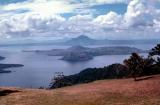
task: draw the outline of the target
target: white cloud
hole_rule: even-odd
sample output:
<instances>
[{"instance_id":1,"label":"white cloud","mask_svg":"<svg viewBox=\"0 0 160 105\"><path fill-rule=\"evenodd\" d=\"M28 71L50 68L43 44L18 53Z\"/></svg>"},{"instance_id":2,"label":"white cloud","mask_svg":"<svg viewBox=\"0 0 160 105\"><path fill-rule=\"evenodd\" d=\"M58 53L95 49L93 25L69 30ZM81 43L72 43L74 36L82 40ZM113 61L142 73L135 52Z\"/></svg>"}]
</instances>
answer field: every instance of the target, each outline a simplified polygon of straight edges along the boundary
<instances>
[{"instance_id":1,"label":"white cloud","mask_svg":"<svg viewBox=\"0 0 160 105\"><path fill-rule=\"evenodd\" d=\"M110 11L112 12L107 13L109 14L99 16L93 20L94 23L100 25L108 27L117 27L119 25L122 18L122 16L117 14L117 13Z\"/></svg>"},{"instance_id":2,"label":"white cloud","mask_svg":"<svg viewBox=\"0 0 160 105\"><path fill-rule=\"evenodd\" d=\"M0 33L6 36L11 35L13 37L23 37L40 35L44 36L51 35L51 33L58 30L61 25L63 25L63 23L65 20L66 19L62 17L57 15L53 15L49 17L44 17L39 14L24 14L20 15L15 15L9 18L2 21L0 21L0 28L4 30Z\"/></svg>"},{"instance_id":3,"label":"white cloud","mask_svg":"<svg viewBox=\"0 0 160 105\"><path fill-rule=\"evenodd\" d=\"M124 16L124 23L127 27L132 26L145 25L152 24L152 20L151 20L152 18L152 14L151 16L150 11L147 4L146 6L145 3L141 0L142 1L138 0L134 0L130 2L127 8L127 11Z\"/></svg>"},{"instance_id":4,"label":"white cloud","mask_svg":"<svg viewBox=\"0 0 160 105\"><path fill-rule=\"evenodd\" d=\"M73 11L74 7L73 5L68 2L67 2L63 0L59 1L60 0L35 0L31 1L28 1L16 3L11 4L7 5L1 7L2 11L3 10L11 11L10 10L26 9L30 11L38 14L49 15L54 14L67 13Z\"/></svg>"},{"instance_id":5,"label":"white cloud","mask_svg":"<svg viewBox=\"0 0 160 105\"><path fill-rule=\"evenodd\" d=\"M0 7L0 11L10 11L12 12L4 12L0 14L0 38L23 37L44 37L48 36L59 37L70 37L77 36L83 34L93 37L102 38L106 37L109 38L137 38L153 38L160 37L160 9L155 6L158 3L160 3L160 1L156 0L132 0L128 5L126 13L123 16L113 11L110 12L104 15L100 15L96 17L92 16L89 9L85 13L80 11L83 11L83 7L86 8L84 4L87 2L92 4L114 3L126 3L131 0L96 0L84 1L84 3L72 4L71 1L61 0L31 0L24 2L6 5ZM67 19L59 15L62 13L72 13L76 11L76 10L80 10L78 14ZM28 10L27 12L15 13L11 10Z\"/></svg>"},{"instance_id":6,"label":"white cloud","mask_svg":"<svg viewBox=\"0 0 160 105\"><path fill-rule=\"evenodd\" d=\"M83 34L89 35L92 31L92 26L93 26L92 22L93 18L91 15L75 15L77 16L70 17L67 21L65 25L66 25L66 29L68 30L68 35L70 35L70 37L77 36Z\"/></svg>"},{"instance_id":7,"label":"white cloud","mask_svg":"<svg viewBox=\"0 0 160 105\"><path fill-rule=\"evenodd\" d=\"M126 36L126 38L132 38L127 36L131 35L134 38L153 38L158 36L160 37L158 34L160 31L160 26L159 22L160 18L160 9L157 9L154 4L159 3L157 0L154 1L150 0L147 2L144 0L132 0L128 5L126 13L123 15L118 15L118 14L114 12L110 12L105 15L101 15L96 18L95 18L93 22L97 24L97 26L101 26L101 30L103 28L106 33L104 33L108 36L112 36L113 38L113 34L117 36L114 37L116 37ZM117 34L118 31L118 36ZM150 34L152 35L149 35ZM153 37L150 37L151 36Z\"/></svg>"},{"instance_id":8,"label":"white cloud","mask_svg":"<svg viewBox=\"0 0 160 105\"><path fill-rule=\"evenodd\" d=\"M83 2L87 2L91 5L103 4L106 3L104 4L109 4L122 3L127 4L132 0L82 0Z\"/></svg>"},{"instance_id":9,"label":"white cloud","mask_svg":"<svg viewBox=\"0 0 160 105\"><path fill-rule=\"evenodd\" d=\"M160 32L160 20L155 20L157 19L153 20L154 24L155 32Z\"/></svg>"}]
</instances>

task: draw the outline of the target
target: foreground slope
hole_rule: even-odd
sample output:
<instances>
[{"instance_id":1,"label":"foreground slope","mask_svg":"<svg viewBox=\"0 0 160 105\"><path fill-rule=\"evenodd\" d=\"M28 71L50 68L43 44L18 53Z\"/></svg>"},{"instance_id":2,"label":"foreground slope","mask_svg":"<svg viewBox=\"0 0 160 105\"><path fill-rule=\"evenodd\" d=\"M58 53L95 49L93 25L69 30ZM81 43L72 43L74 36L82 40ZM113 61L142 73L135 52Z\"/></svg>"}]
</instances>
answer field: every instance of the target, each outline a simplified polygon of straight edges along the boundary
<instances>
[{"instance_id":1,"label":"foreground slope","mask_svg":"<svg viewBox=\"0 0 160 105\"><path fill-rule=\"evenodd\" d=\"M0 90L0 105L160 105L160 75L158 75L151 78L135 82L133 79L110 80L106 80L98 81L92 83L79 85L68 87L52 90L31 89L27 89L9 88L1 87Z\"/></svg>"}]
</instances>

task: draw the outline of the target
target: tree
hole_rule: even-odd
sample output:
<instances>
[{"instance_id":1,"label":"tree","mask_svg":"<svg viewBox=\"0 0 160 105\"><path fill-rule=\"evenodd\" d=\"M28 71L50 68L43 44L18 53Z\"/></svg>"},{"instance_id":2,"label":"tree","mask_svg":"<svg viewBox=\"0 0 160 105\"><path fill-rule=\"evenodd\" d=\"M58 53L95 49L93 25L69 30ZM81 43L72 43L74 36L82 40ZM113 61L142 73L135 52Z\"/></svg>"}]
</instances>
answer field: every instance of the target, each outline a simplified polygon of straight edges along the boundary
<instances>
[{"instance_id":1,"label":"tree","mask_svg":"<svg viewBox=\"0 0 160 105\"><path fill-rule=\"evenodd\" d=\"M63 72L55 72L54 77L51 81L50 86L49 84L50 88L55 88L64 86L63 85L63 79L64 77Z\"/></svg>"},{"instance_id":2,"label":"tree","mask_svg":"<svg viewBox=\"0 0 160 105\"><path fill-rule=\"evenodd\" d=\"M137 78L138 77L140 76L145 72L146 68L150 67L153 63L153 60L149 58L144 58L141 56L140 56L136 53L132 53L132 54L129 59L124 60L124 63L126 67L130 70L130 74L134 79L136 82Z\"/></svg>"},{"instance_id":3,"label":"tree","mask_svg":"<svg viewBox=\"0 0 160 105\"><path fill-rule=\"evenodd\" d=\"M160 65L160 44L156 44L158 45L156 46L153 48L152 48L150 53L149 54L150 57L154 57L153 58L157 65Z\"/></svg>"}]
</instances>

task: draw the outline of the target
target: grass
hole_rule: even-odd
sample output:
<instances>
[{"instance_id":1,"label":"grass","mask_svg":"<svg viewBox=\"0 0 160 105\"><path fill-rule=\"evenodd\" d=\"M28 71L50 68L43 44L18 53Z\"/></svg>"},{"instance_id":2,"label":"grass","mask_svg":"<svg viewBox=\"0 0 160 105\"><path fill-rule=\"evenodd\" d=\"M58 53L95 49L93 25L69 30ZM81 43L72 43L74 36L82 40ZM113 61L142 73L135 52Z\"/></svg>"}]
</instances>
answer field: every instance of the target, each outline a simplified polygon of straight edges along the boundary
<instances>
[{"instance_id":1,"label":"grass","mask_svg":"<svg viewBox=\"0 0 160 105\"><path fill-rule=\"evenodd\" d=\"M137 81L136 82L131 79L123 79L117 80L119 79L111 80L105 80L93 82L94 83L76 85L74 86L68 87L52 90L32 89L11 88L3 87L0 88L0 91L9 90L14 91L4 96L0 96L0 105L160 105L160 75L158 75L148 79L147 80Z\"/></svg>"}]
</instances>

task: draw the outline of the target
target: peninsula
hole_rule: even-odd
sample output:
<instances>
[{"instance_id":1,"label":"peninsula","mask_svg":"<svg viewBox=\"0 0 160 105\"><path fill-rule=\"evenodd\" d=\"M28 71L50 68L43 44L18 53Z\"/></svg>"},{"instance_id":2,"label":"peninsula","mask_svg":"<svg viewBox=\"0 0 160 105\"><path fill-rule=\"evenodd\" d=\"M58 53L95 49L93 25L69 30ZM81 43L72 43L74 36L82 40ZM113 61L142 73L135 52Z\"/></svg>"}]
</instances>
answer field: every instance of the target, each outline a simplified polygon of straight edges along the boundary
<instances>
[{"instance_id":1,"label":"peninsula","mask_svg":"<svg viewBox=\"0 0 160 105\"><path fill-rule=\"evenodd\" d=\"M73 46L66 49L60 49L44 50L40 50L24 51L27 52L35 52L39 54L45 54L51 56L62 56L61 60L72 61L85 61L93 59L95 56L110 55L125 55L130 54L134 52L139 53L144 53L148 51L144 51L144 50L133 47L121 46L105 47L97 47L93 48L81 46L82 45L76 45L78 46Z\"/></svg>"}]
</instances>

